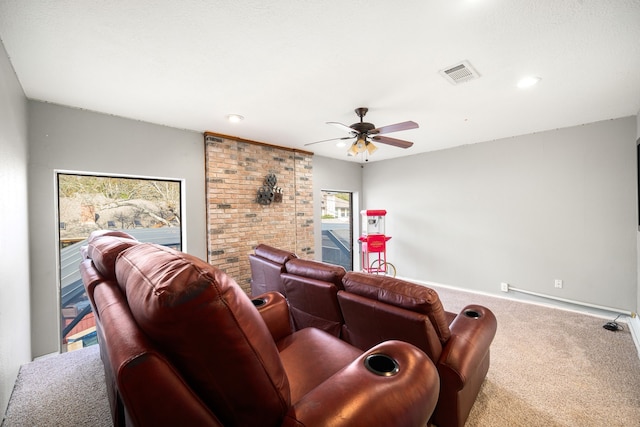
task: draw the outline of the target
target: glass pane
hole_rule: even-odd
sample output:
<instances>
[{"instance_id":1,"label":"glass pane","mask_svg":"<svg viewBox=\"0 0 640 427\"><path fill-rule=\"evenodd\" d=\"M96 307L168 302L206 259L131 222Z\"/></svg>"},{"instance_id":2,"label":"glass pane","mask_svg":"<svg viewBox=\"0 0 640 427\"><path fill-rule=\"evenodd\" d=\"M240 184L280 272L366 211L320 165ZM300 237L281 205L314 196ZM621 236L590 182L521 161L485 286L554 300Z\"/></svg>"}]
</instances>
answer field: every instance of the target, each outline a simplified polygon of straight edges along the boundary
<instances>
[{"instance_id":1,"label":"glass pane","mask_svg":"<svg viewBox=\"0 0 640 427\"><path fill-rule=\"evenodd\" d=\"M69 351L97 343L94 317L80 276L79 265L82 259L80 251L91 232L102 229L123 230L140 241L157 243L181 250L181 182L176 181L58 173L57 177L60 255L60 295L62 352Z\"/></svg>"},{"instance_id":2,"label":"glass pane","mask_svg":"<svg viewBox=\"0 0 640 427\"><path fill-rule=\"evenodd\" d=\"M353 263L352 250L353 246L352 237L352 194L343 192L322 191L322 210L321 214L322 242L322 261L343 266L348 271L353 270Z\"/></svg>"}]
</instances>

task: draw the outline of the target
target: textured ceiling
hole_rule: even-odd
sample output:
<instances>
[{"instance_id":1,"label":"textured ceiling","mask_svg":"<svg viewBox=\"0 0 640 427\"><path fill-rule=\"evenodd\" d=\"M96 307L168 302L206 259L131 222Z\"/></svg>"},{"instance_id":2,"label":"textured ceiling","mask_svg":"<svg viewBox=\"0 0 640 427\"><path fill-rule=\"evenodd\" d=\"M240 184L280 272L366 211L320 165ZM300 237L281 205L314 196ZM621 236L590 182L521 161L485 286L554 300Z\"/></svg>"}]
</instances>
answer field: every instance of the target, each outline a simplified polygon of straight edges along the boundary
<instances>
[{"instance_id":1,"label":"textured ceiling","mask_svg":"<svg viewBox=\"0 0 640 427\"><path fill-rule=\"evenodd\" d=\"M310 150L317 154L348 160L345 149L330 142L304 147L306 143L346 135L341 129L325 124L328 120L349 124L356 122L355 107L369 107L366 120L380 126L408 120L418 121L420 128L388 135L416 143L408 150L381 145L371 161L637 114L640 109L640 0L404 0L399 2L363 0L246 0L242 1L196 0L46 0L34 1L0 0L0 36L27 97L184 129L215 132L273 144ZM482 77L456 86L446 81L438 72L467 59ZM516 88L517 79L530 73L542 77L541 84L526 91ZM244 122L229 124L224 117L230 113L243 114Z\"/></svg>"}]
</instances>

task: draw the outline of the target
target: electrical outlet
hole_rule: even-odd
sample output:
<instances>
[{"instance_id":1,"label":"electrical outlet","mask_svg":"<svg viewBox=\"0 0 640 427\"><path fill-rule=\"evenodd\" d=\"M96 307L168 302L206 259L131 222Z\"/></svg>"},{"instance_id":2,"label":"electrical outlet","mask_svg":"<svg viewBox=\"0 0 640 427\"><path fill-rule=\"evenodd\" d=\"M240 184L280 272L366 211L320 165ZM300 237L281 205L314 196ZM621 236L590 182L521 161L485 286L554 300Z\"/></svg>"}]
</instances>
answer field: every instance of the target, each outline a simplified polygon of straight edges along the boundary
<instances>
[{"instance_id":1,"label":"electrical outlet","mask_svg":"<svg viewBox=\"0 0 640 427\"><path fill-rule=\"evenodd\" d=\"M508 283L502 282L501 285L501 291L506 292L510 291L509 290L509 286Z\"/></svg>"},{"instance_id":2,"label":"electrical outlet","mask_svg":"<svg viewBox=\"0 0 640 427\"><path fill-rule=\"evenodd\" d=\"M561 288L559 289L563 288L563 280L559 279L556 279L555 282L555 288Z\"/></svg>"}]
</instances>

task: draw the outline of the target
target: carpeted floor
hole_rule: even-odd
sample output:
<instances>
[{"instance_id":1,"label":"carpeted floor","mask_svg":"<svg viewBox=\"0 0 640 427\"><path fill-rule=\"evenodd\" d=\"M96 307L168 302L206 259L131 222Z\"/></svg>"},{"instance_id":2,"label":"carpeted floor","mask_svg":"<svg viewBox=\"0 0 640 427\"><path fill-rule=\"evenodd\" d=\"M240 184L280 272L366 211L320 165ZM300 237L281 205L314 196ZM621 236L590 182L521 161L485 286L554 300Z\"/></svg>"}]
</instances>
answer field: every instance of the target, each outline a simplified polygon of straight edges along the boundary
<instances>
[{"instance_id":1,"label":"carpeted floor","mask_svg":"<svg viewBox=\"0 0 640 427\"><path fill-rule=\"evenodd\" d=\"M77 351L40 358L21 367L5 416L2 427L50 427L85 426L99 427L112 425L109 404L107 400L103 366L100 359L98 346L92 346Z\"/></svg>"},{"instance_id":2,"label":"carpeted floor","mask_svg":"<svg viewBox=\"0 0 640 427\"><path fill-rule=\"evenodd\" d=\"M498 328L491 350L491 364L489 372L465 427L563 426L624 427L640 426L640 360L628 327L621 323L625 330L614 332L606 330L602 327L606 320L594 316L499 298L435 287L439 294L447 311L458 312L470 301L490 308L497 317Z\"/></svg>"},{"instance_id":3,"label":"carpeted floor","mask_svg":"<svg viewBox=\"0 0 640 427\"><path fill-rule=\"evenodd\" d=\"M603 318L530 304L443 288L436 288L447 311L458 312L468 303L487 305L495 313L498 320L498 331L492 346L492 360L489 372L465 427L515 427L519 426L572 427L625 427L640 426L640 360L628 328L615 333L602 328ZM41 359L22 366L8 407L3 427L28 426L107 426L111 424L102 368L97 346Z\"/></svg>"}]
</instances>

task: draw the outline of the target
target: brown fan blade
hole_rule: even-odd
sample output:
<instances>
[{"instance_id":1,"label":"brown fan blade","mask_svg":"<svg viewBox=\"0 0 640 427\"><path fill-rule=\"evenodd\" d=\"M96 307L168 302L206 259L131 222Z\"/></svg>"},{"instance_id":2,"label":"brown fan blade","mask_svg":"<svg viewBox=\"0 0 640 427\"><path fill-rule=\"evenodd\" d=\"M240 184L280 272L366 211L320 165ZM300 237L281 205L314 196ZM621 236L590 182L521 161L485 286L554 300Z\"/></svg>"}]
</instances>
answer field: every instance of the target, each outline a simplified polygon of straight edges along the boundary
<instances>
[{"instance_id":1,"label":"brown fan blade","mask_svg":"<svg viewBox=\"0 0 640 427\"><path fill-rule=\"evenodd\" d=\"M367 133L372 134L384 134L394 132L412 129L420 127L416 122L411 121L407 121L403 122L381 127L372 130Z\"/></svg>"},{"instance_id":2,"label":"brown fan blade","mask_svg":"<svg viewBox=\"0 0 640 427\"><path fill-rule=\"evenodd\" d=\"M338 127L343 130L356 134L357 134L357 131L356 131L352 128L351 127L338 122L326 122L326 124L329 124Z\"/></svg>"},{"instance_id":3,"label":"brown fan blade","mask_svg":"<svg viewBox=\"0 0 640 427\"><path fill-rule=\"evenodd\" d=\"M382 136L374 136L370 138L373 140L373 141L386 144L401 148L408 148L412 146L413 142Z\"/></svg>"},{"instance_id":4,"label":"brown fan blade","mask_svg":"<svg viewBox=\"0 0 640 427\"><path fill-rule=\"evenodd\" d=\"M354 138L354 136L350 136L346 137L333 138L317 141L305 144L303 145L306 146L313 145L319 143L331 141L336 140L345 140Z\"/></svg>"}]
</instances>

